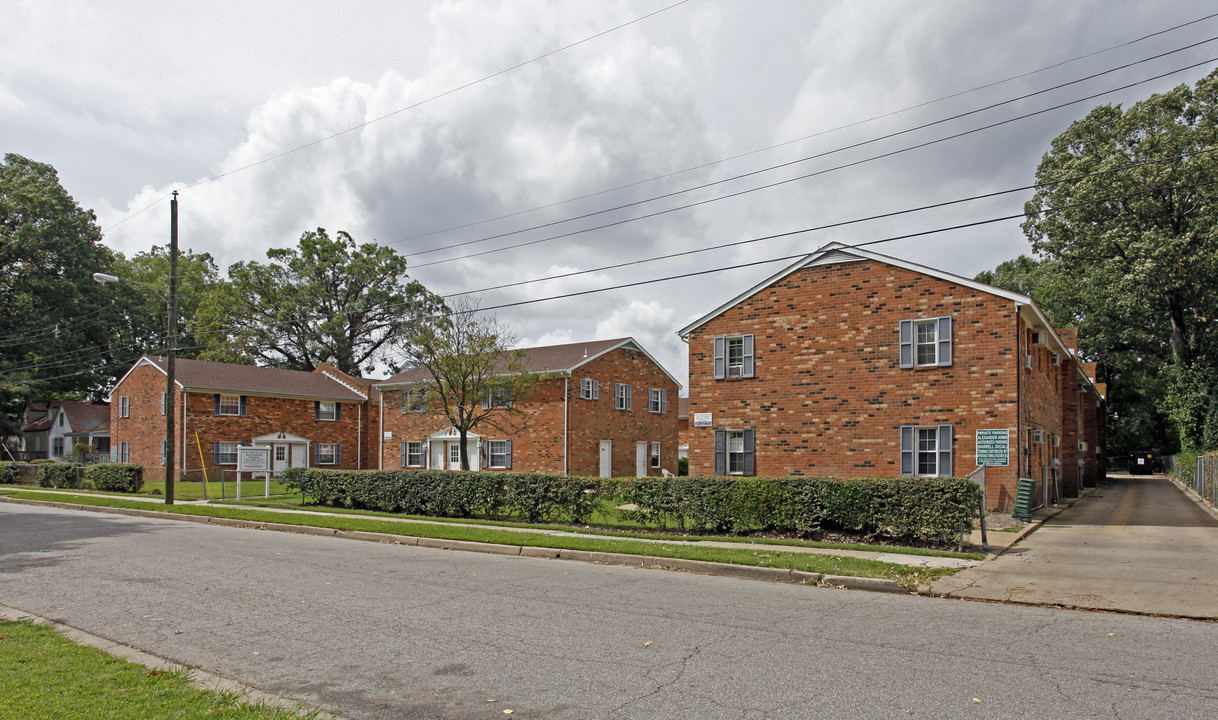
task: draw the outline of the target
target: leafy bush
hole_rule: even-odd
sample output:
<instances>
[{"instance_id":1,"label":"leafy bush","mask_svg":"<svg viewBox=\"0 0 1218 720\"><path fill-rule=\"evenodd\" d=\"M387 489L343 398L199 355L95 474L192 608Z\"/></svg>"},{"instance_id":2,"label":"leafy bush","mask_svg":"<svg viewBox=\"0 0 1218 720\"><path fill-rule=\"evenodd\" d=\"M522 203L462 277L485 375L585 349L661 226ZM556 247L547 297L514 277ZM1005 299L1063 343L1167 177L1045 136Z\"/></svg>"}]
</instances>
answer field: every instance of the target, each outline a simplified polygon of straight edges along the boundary
<instances>
[{"instance_id":1,"label":"leafy bush","mask_svg":"<svg viewBox=\"0 0 1218 720\"><path fill-rule=\"evenodd\" d=\"M64 463L39 463L36 478L39 486L50 488L66 488L79 489L81 485L81 479L77 471L83 465Z\"/></svg>"},{"instance_id":2,"label":"leafy bush","mask_svg":"<svg viewBox=\"0 0 1218 720\"><path fill-rule=\"evenodd\" d=\"M623 517L646 524L696 533L732 533L773 532L797 534L838 531L910 541L952 542L963 529L971 529L981 489L970 480L954 478L885 478L851 479L794 477L782 478L727 477L720 476L615 478L606 480L534 473L458 472L434 470L392 471L353 471L294 468L280 476L284 483L318 504L390 512L447 517L494 516L503 510L528 522L557 521L581 524L590 518L599 498L608 496L616 504L634 508L621 510Z\"/></svg>"},{"instance_id":3,"label":"leafy bush","mask_svg":"<svg viewBox=\"0 0 1218 720\"><path fill-rule=\"evenodd\" d=\"M93 485L95 489L107 491L135 493L139 491L143 483L143 465L131 464L110 463L89 466L86 472L86 477Z\"/></svg>"},{"instance_id":4,"label":"leafy bush","mask_svg":"<svg viewBox=\"0 0 1218 720\"><path fill-rule=\"evenodd\" d=\"M0 484L16 484L18 481L18 464L14 462L0 461Z\"/></svg>"}]
</instances>

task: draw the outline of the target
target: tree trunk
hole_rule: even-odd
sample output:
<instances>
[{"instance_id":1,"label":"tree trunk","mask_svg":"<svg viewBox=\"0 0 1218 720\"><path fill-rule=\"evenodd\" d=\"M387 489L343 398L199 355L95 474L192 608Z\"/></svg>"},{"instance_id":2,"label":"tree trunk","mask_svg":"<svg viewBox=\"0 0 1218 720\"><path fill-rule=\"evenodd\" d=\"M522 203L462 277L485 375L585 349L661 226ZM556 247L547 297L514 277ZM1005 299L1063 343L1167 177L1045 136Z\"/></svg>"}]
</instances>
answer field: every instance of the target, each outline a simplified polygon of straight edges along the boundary
<instances>
[{"instance_id":1,"label":"tree trunk","mask_svg":"<svg viewBox=\"0 0 1218 720\"><path fill-rule=\"evenodd\" d=\"M1170 342L1174 363L1179 366L1188 360L1188 348L1186 339L1184 310L1177 293L1169 293L1168 298L1169 311L1172 327Z\"/></svg>"},{"instance_id":2,"label":"tree trunk","mask_svg":"<svg viewBox=\"0 0 1218 720\"><path fill-rule=\"evenodd\" d=\"M467 444L467 429L464 427L459 427L460 459L461 469L464 471L469 471L470 469Z\"/></svg>"}]
</instances>

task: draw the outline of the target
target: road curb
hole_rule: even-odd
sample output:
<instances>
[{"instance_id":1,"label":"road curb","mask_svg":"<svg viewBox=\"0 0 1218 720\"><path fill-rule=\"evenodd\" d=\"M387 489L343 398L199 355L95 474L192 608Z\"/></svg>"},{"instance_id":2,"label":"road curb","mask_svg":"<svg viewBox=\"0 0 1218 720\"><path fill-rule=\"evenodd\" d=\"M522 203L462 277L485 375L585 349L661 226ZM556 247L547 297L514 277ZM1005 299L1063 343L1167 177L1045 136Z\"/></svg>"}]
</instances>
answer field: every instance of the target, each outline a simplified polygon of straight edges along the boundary
<instances>
[{"instance_id":1,"label":"road curb","mask_svg":"<svg viewBox=\"0 0 1218 720\"><path fill-rule=\"evenodd\" d=\"M311 526L190 515L151 510L80 505L62 502L21 499L0 495L0 502L150 518L185 521L235 528L312 535L359 541L542 559L562 560L684 572L747 580L798 584L892 593L908 593L906 589L893 580L833 575L781 568L727 564L715 562L609 552L576 550L531 546L518 546L360 531L350 531Z\"/></svg>"},{"instance_id":2,"label":"road curb","mask_svg":"<svg viewBox=\"0 0 1218 720\"><path fill-rule=\"evenodd\" d=\"M283 709L301 716L316 717L325 720L345 720L345 716L339 715L328 709L311 707L302 702L264 691L250 685L212 673L194 666L186 665L88 632L38 615L0 604L0 621L15 622L25 621L48 626L67 639L79 645L95 648L119 659L144 666L153 670L189 672L191 685L200 690L239 694L242 702L252 704L258 703Z\"/></svg>"}]
</instances>

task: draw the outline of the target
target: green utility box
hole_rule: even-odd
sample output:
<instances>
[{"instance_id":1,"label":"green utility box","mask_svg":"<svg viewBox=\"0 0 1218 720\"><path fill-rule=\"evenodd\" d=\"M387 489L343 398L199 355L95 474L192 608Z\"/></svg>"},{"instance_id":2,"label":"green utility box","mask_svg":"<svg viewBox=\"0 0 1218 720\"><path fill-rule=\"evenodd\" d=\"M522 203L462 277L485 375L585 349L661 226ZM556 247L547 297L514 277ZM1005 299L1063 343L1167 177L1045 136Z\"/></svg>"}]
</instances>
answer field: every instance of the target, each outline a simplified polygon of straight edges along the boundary
<instances>
[{"instance_id":1,"label":"green utility box","mask_svg":"<svg viewBox=\"0 0 1218 720\"><path fill-rule=\"evenodd\" d=\"M1013 512L1013 517L1024 522L1030 522L1036 483L1033 479L1027 478L1019 478Z\"/></svg>"}]
</instances>

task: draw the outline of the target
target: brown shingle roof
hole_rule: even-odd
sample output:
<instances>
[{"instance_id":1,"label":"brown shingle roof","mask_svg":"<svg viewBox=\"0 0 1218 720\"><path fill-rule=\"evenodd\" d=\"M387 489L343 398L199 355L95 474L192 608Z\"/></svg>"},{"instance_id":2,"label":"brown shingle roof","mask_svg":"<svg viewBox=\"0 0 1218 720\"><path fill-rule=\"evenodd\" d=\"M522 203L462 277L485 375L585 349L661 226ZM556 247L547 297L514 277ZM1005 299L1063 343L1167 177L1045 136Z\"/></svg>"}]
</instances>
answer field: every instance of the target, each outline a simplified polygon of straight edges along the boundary
<instances>
[{"instance_id":1,"label":"brown shingle roof","mask_svg":"<svg viewBox=\"0 0 1218 720\"><path fill-rule=\"evenodd\" d=\"M360 401L364 399L360 394L320 372L310 372L187 359L177 359L175 365L175 381L183 387L198 390L211 390L231 392L353 401ZM149 362L167 372L166 358L158 356L146 356L139 362Z\"/></svg>"},{"instance_id":2,"label":"brown shingle roof","mask_svg":"<svg viewBox=\"0 0 1218 720\"><path fill-rule=\"evenodd\" d=\"M571 343L522 349L524 353L523 364L527 372L570 372L587 361L607 351L624 345L632 349L641 350L632 338L617 338L613 339ZM423 381L432 379L425 368L417 367L400 373L378 383L378 385L390 385ZM505 353L497 364L501 372L505 367L508 360Z\"/></svg>"},{"instance_id":3,"label":"brown shingle roof","mask_svg":"<svg viewBox=\"0 0 1218 720\"><path fill-rule=\"evenodd\" d=\"M61 403L73 432L97 432L109 429L110 413L110 404L72 401L65 401Z\"/></svg>"}]
</instances>

